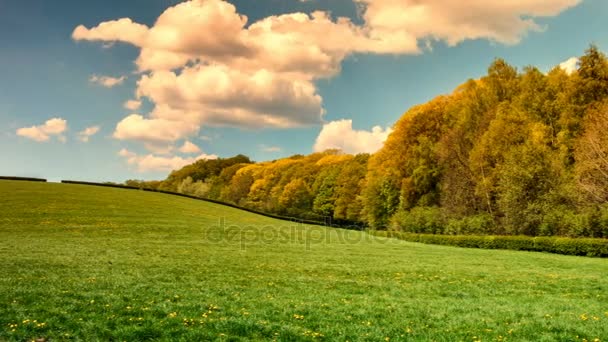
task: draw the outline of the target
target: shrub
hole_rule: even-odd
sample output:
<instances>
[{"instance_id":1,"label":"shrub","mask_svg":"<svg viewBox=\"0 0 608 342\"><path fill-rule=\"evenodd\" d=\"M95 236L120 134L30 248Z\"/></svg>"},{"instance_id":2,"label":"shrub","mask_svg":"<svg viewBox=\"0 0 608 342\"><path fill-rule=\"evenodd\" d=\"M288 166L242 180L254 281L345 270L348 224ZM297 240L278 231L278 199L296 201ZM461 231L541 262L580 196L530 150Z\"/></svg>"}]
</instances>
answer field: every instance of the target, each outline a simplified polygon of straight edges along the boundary
<instances>
[{"instance_id":1,"label":"shrub","mask_svg":"<svg viewBox=\"0 0 608 342\"><path fill-rule=\"evenodd\" d=\"M491 234L495 229L495 223L490 214L480 214L478 215L470 216L459 219L449 219L446 225L445 234L454 235L478 235Z\"/></svg>"},{"instance_id":2,"label":"shrub","mask_svg":"<svg viewBox=\"0 0 608 342\"><path fill-rule=\"evenodd\" d=\"M608 204L603 204L605 205L600 206L599 210L598 221L599 230L601 233L601 237L606 238L608 238Z\"/></svg>"},{"instance_id":3,"label":"shrub","mask_svg":"<svg viewBox=\"0 0 608 342\"><path fill-rule=\"evenodd\" d=\"M390 221L390 230L405 232L435 234L443 233L444 222L440 208L434 207L417 207L407 211L400 210L394 215L393 215Z\"/></svg>"}]
</instances>

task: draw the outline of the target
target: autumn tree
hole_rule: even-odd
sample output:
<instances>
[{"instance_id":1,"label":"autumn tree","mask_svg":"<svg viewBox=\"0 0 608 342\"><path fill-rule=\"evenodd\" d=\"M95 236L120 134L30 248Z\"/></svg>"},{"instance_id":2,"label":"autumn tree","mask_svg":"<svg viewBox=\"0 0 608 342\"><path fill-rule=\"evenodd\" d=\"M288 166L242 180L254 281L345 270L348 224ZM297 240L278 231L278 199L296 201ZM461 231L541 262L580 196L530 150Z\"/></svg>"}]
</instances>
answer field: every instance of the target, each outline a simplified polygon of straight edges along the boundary
<instances>
[{"instance_id":1,"label":"autumn tree","mask_svg":"<svg viewBox=\"0 0 608 342\"><path fill-rule=\"evenodd\" d=\"M339 220L358 221L365 221L362 216L363 204L362 191L365 184L365 177L367 170L367 165L370 155L368 154L358 154L352 159L346 162L341 169L336 181L335 197L334 218Z\"/></svg>"},{"instance_id":2,"label":"autumn tree","mask_svg":"<svg viewBox=\"0 0 608 342\"><path fill-rule=\"evenodd\" d=\"M279 199L279 204L289 213L297 213L301 210L309 209L311 207L312 195L311 191L307 183L302 178L295 178L286 185Z\"/></svg>"},{"instance_id":3,"label":"autumn tree","mask_svg":"<svg viewBox=\"0 0 608 342\"><path fill-rule=\"evenodd\" d=\"M589 111L586 120L583 134L576 144L576 177L578 185L588 196L589 200L595 203L604 203L608 202L608 101Z\"/></svg>"}]
</instances>

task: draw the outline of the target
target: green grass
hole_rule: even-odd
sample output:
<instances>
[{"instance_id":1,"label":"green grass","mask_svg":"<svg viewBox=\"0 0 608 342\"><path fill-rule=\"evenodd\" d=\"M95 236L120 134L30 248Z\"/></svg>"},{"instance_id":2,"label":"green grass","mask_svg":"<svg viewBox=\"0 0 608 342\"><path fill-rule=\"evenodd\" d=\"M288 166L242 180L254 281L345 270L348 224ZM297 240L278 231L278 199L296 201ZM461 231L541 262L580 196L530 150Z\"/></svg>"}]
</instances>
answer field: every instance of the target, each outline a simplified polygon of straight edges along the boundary
<instances>
[{"instance_id":1,"label":"green grass","mask_svg":"<svg viewBox=\"0 0 608 342\"><path fill-rule=\"evenodd\" d=\"M468 249L420 244L371 236L361 232L293 224L209 203L157 193L79 185L0 181L0 340L23 340L43 337L54 340L140 340L151 339L178 340L353 340L520 341L580 340L608 339L608 260L526 252Z\"/></svg>"}]
</instances>

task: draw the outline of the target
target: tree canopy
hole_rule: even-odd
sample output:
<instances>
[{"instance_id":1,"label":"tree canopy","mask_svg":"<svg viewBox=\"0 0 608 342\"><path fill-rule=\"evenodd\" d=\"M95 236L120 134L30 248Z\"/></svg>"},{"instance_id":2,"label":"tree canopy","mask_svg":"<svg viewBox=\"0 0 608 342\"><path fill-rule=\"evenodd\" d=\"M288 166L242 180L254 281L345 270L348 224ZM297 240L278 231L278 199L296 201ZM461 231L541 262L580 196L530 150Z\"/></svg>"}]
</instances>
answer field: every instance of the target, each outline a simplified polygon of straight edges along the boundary
<instances>
[{"instance_id":1,"label":"tree canopy","mask_svg":"<svg viewBox=\"0 0 608 342\"><path fill-rule=\"evenodd\" d=\"M383 147L375 154L348 155L334 150L257 163L242 155L227 159L201 160L171 173L164 181L138 185L183 192L216 199L255 209L303 218L340 220L364 224L373 228L448 234L510 234L608 237L608 59L597 47L591 46L579 60L578 69L570 74L557 67L545 73L532 66L519 71L501 59L494 60L483 77L466 81L453 92L412 108L399 119Z\"/></svg>"}]
</instances>

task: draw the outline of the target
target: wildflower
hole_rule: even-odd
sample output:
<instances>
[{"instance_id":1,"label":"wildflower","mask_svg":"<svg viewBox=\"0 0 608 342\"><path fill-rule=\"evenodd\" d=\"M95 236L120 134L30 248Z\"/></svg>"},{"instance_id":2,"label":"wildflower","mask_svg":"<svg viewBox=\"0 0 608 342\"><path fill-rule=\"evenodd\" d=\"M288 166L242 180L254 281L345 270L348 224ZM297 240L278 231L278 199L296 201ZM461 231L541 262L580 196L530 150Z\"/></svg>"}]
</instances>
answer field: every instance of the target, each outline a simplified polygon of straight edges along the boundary
<instances>
[{"instance_id":1,"label":"wildflower","mask_svg":"<svg viewBox=\"0 0 608 342\"><path fill-rule=\"evenodd\" d=\"M304 316L303 315L295 314L294 313L293 318L299 320L303 320L304 318Z\"/></svg>"},{"instance_id":2,"label":"wildflower","mask_svg":"<svg viewBox=\"0 0 608 342\"><path fill-rule=\"evenodd\" d=\"M170 312L168 316L172 318L176 317L177 316L177 312Z\"/></svg>"}]
</instances>

